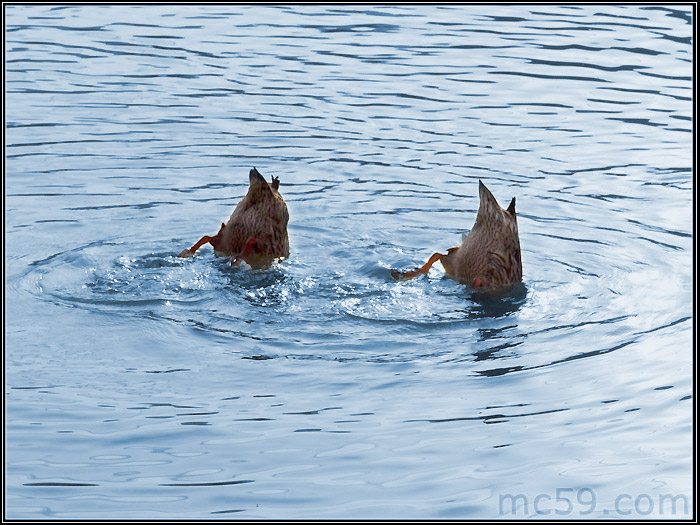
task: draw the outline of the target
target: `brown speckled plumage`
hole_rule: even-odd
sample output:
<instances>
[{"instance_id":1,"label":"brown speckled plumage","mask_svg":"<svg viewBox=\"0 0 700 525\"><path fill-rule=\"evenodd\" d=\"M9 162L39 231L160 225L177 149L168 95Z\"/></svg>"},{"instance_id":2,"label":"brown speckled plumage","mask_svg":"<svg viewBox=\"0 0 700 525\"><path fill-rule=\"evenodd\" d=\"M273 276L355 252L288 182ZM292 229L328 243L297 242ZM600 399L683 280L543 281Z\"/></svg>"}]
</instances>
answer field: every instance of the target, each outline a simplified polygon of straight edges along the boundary
<instances>
[{"instance_id":1,"label":"brown speckled plumage","mask_svg":"<svg viewBox=\"0 0 700 525\"><path fill-rule=\"evenodd\" d=\"M286 204L279 192L279 179L273 178L271 183L267 183L260 173L254 168L249 173L250 184L247 194L238 204L227 223L221 225L218 234L212 237L205 236L191 248L180 253L181 258L191 256L203 244L209 243L213 246L216 256L230 256L233 265L243 260L253 268L263 268L269 266L277 259L289 257L289 245L287 227L289 217Z\"/></svg>"},{"instance_id":2,"label":"brown speckled plumage","mask_svg":"<svg viewBox=\"0 0 700 525\"><path fill-rule=\"evenodd\" d=\"M474 227L464 239L461 246L449 249L446 255L435 253L422 268L401 274L395 271L391 273L397 280L405 280L427 272L434 262L441 261L447 274L453 278L476 289L493 291L522 281L522 265L514 197L507 209L501 208L489 190L480 180L479 185L480 205Z\"/></svg>"}]
</instances>

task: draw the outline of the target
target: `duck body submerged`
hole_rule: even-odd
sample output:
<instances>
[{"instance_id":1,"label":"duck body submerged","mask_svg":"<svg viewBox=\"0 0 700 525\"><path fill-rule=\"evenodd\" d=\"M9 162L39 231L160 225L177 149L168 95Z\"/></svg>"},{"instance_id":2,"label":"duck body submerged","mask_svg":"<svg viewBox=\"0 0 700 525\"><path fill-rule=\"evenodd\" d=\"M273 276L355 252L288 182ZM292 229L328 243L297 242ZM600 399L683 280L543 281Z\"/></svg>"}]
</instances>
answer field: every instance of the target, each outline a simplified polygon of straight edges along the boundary
<instances>
[{"instance_id":1,"label":"duck body submerged","mask_svg":"<svg viewBox=\"0 0 700 525\"><path fill-rule=\"evenodd\" d=\"M279 179L274 177L269 184L254 167L249 174L250 185L247 193L234 210L227 223L223 223L215 236L205 236L189 249L183 250L178 256L183 257L191 257L198 248L207 243L212 244L216 257L230 257L232 266L244 261L254 269L269 267L275 260L289 257L289 244L287 230L289 216L286 204L279 192Z\"/></svg>"},{"instance_id":2,"label":"duck body submerged","mask_svg":"<svg viewBox=\"0 0 700 525\"><path fill-rule=\"evenodd\" d=\"M449 249L447 254L435 253L423 267L403 273L392 271L392 276L398 280L405 280L427 273L431 266L438 261L442 262L447 275L478 290L493 291L513 285L522 280L522 265L514 197L507 209L502 209L491 193L480 180L479 189L480 205L474 226L459 247Z\"/></svg>"}]
</instances>

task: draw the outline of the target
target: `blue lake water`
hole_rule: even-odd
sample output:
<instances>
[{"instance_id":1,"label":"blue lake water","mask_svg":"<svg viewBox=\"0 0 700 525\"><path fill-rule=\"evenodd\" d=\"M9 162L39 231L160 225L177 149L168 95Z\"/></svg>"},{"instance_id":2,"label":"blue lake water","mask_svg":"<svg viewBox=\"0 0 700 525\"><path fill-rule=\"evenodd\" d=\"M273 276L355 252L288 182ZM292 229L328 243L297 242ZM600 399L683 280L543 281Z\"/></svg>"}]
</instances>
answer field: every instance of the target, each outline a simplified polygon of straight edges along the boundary
<instances>
[{"instance_id":1,"label":"blue lake water","mask_svg":"<svg viewBox=\"0 0 700 525\"><path fill-rule=\"evenodd\" d=\"M80 6L5 6L6 71L5 178L5 516L26 519L205 518L690 518L693 502L693 333L692 6L585 6ZM504 207L516 196L524 285L504 297L479 297L447 277L439 263L425 277L397 284L389 275L392 268L408 269L460 242L476 216L480 179ZM250 168L279 177L289 211L290 258L266 271L232 268L205 246L192 260L174 257L204 234L213 235L245 193Z\"/></svg>"}]
</instances>

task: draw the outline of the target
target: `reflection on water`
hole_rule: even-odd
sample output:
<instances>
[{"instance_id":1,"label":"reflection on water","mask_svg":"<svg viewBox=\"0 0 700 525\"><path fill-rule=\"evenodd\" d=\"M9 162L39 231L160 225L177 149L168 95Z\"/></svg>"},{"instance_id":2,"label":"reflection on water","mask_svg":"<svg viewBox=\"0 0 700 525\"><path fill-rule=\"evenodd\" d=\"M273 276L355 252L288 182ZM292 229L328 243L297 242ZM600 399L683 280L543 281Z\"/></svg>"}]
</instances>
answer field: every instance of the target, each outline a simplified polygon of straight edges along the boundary
<instances>
[{"instance_id":1,"label":"reflection on water","mask_svg":"<svg viewBox=\"0 0 700 525\"><path fill-rule=\"evenodd\" d=\"M471 294L471 298L480 308L482 317L493 318L505 317L514 313L525 303L527 296L527 287L523 282L507 290L501 291L494 293L475 292Z\"/></svg>"},{"instance_id":2,"label":"reflection on water","mask_svg":"<svg viewBox=\"0 0 700 525\"><path fill-rule=\"evenodd\" d=\"M621 517L614 504L619 493L657 502L623 517L683 516L659 505L660 493L690 499L692 414L692 13L686 6L170 6L6 6L6 347L7 512L13 518L198 518L206 517L348 519L541 517L531 503L562 488L589 489L597 504L573 508L567 516ZM500 295L482 295L446 277L439 263L426 276L397 284L389 274L458 244L477 214L479 179L501 200L517 198L524 282ZM290 215L290 258L264 271L233 267L206 247L186 261L175 256L194 237L218 228L246 192L251 167L279 177ZM531 504L504 511L499 500L520 493Z\"/></svg>"}]
</instances>

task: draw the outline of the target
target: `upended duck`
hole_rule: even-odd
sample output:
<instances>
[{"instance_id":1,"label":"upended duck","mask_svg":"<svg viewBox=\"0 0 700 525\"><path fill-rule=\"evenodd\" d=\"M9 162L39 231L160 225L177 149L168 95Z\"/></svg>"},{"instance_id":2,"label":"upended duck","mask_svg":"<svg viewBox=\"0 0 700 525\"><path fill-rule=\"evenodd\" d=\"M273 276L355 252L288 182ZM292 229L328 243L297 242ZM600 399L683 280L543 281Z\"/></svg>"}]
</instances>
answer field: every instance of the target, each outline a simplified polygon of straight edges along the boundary
<instances>
[{"instance_id":1,"label":"upended duck","mask_svg":"<svg viewBox=\"0 0 700 525\"><path fill-rule=\"evenodd\" d=\"M459 247L450 248L446 254L436 253L420 268L402 273L392 269L392 276L397 280L407 280L427 273L435 262L441 261L447 275L477 290L493 291L513 285L522 280L522 266L514 197L507 209L503 209L483 183L479 180L479 190L480 204L475 223L473 228Z\"/></svg>"},{"instance_id":2,"label":"upended duck","mask_svg":"<svg viewBox=\"0 0 700 525\"><path fill-rule=\"evenodd\" d=\"M249 174L249 188L247 194L238 204L227 223L223 223L215 236L204 236L190 248L180 252L179 257L191 257L202 246L207 243L212 244L216 256L221 257L226 256L231 258L231 265L237 265L244 261L254 269L269 267L274 261L289 256L289 244L287 230L289 217L286 204L279 192L279 178L273 177L269 184L254 167Z\"/></svg>"}]
</instances>

